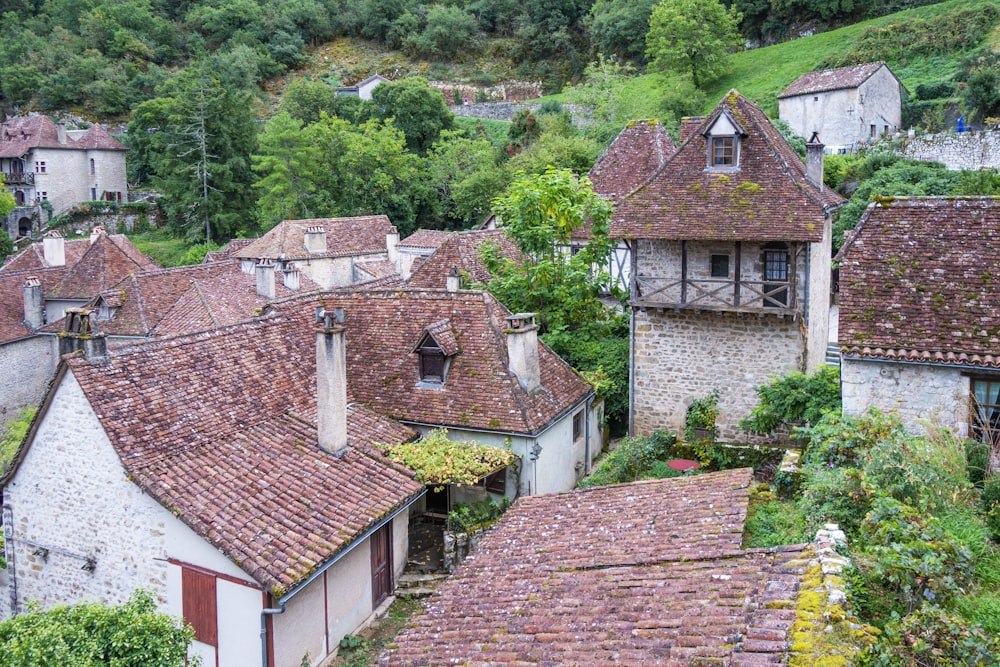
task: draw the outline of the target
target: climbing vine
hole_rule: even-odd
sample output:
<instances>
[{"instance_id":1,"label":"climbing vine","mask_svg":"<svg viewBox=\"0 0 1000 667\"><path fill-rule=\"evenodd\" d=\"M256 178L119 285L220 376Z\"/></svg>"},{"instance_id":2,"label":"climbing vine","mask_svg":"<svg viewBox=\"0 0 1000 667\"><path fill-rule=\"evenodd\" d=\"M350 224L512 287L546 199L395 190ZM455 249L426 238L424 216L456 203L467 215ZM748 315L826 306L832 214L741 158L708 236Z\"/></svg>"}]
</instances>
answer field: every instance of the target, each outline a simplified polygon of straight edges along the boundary
<instances>
[{"instance_id":1,"label":"climbing vine","mask_svg":"<svg viewBox=\"0 0 1000 667\"><path fill-rule=\"evenodd\" d=\"M438 429L431 432L421 440L387 447L386 452L389 458L415 471L417 480L425 484L474 484L480 479L513 463L517 458L512 451L486 445L473 441L455 441L447 439L447 429Z\"/></svg>"}]
</instances>

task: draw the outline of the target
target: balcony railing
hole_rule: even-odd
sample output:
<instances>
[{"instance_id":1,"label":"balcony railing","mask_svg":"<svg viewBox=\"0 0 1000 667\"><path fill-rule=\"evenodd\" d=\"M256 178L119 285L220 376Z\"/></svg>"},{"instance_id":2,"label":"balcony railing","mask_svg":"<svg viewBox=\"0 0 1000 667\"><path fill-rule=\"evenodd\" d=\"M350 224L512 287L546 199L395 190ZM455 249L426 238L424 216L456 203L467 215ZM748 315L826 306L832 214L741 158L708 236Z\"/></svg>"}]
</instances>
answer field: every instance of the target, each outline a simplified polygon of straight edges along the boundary
<instances>
[{"instance_id":1,"label":"balcony railing","mask_svg":"<svg viewBox=\"0 0 1000 667\"><path fill-rule=\"evenodd\" d=\"M795 287L794 281L733 280L725 279L684 279L662 278L641 275L636 277L632 305L642 307L700 310L711 310L764 313L769 312L784 314L796 310Z\"/></svg>"},{"instance_id":2,"label":"balcony railing","mask_svg":"<svg viewBox=\"0 0 1000 667\"><path fill-rule=\"evenodd\" d=\"M10 172L4 171L3 174L4 181L6 185L33 185L35 181L33 172Z\"/></svg>"}]
</instances>

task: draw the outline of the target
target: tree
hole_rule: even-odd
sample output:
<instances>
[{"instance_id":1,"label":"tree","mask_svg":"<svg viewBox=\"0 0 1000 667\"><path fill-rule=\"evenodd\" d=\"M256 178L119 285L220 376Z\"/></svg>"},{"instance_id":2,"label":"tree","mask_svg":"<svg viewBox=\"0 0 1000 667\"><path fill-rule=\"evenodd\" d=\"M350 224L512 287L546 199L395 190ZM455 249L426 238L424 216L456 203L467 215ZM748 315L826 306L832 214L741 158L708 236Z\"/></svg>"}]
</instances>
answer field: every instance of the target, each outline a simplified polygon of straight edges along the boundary
<instances>
[{"instance_id":1,"label":"tree","mask_svg":"<svg viewBox=\"0 0 1000 667\"><path fill-rule=\"evenodd\" d=\"M700 87L722 75L726 69L726 58L728 53L739 48L743 41L737 28L742 17L735 9L727 9L717 0L664 0L653 8L646 40L647 52L651 70L663 72L673 72L690 75L695 86Z\"/></svg>"},{"instance_id":2,"label":"tree","mask_svg":"<svg viewBox=\"0 0 1000 667\"><path fill-rule=\"evenodd\" d=\"M124 605L110 606L98 603L84 603L70 606L60 605L46 611L31 611L0 622L0 667L46 667L50 665L63 665L69 667L88 667L92 665L141 665L145 667L181 667L188 664L187 649L193 639L193 630L181 621L158 612L152 595L138 590Z\"/></svg>"},{"instance_id":3,"label":"tree","mask_svg":"<svg viewBox=\"0 0 1000 667\"><path fill-rule=\"evenodd\" d=\"M312 144L300 121L283 112L271 118L259 140L260 154L252 156L253 169L261 178L253 185L260 193L257 201L264 228L268 229L282 220L311 217L310 197L316 191L316 183L312 173L319 158L319 150Z\"/></svg>"},{"instance_id":4,"label":"tree","mask_svg":"<svg viewBox=\"0 0 1000 667\"><path fill-rule=\"evenodd\" d=\"M435 217L442 220L442 227L448 229L464 229L479 221L485 211L485 204L498 195L502 187L494 189L488 187L489 182L477 176L483 172L492 172L495 164L495 151L489 140L468 138L456 131L444 131L428 155L425 162L427 169L430 187L435 190L437 196L430 198L436 205ZM472 191L478 191L479 203L483 205L468 209L468 198ZM486 191L481 190L484 185L488 185Z\"/></svg>"},{"instance_id":5,"label":"tree","mask_svg":"<svg viewBox=\"0 0 1000 667\"><path fill-rule=\"evenodd\" d=\"M378 109L379 117L390 122L405 135L407 149L423 156L437 140L442 130L453 129L453 117L441 92L429 86L427 80L421 77L411 77L397 82L383 83L372 90L372 101Z\"/></svg>"},{"instance_id":6,"label":"tree","mask_svg":"<svg viewBox=\"0 0 1000 667\"><path fill-rule=\"evenodd\" d=\"M159 97L138 106L129 125L130 146L140 164L134 167L139 174L150 177L151 182L163 195L161 202L171 227L191 238L232 237L238 230L255 229L252 183L251 158L257 139L250 94L243 90L224 86L217 74L203 61L184 69L158 89Z\"/></svg>"},{"instance_id":7,"label":"tree","mask_svg":"<svg viewBox=\"0 0 1000 667\"><path fill-rule=\"evenodd\" d=\"M593 268L606 266L611 246L607 234L612 204L594 192L589 179L577 177L571 170L550 167L539 176L523 176L510 185L505 194L494 201L493 212L502 222L506 234L515 241L524 256L520 259L505 257L495 245L485 248L484 261L494 277L486 287L514 312L525 311L538 313L542 333L572 330L595 330L611 320L609 311L600 300L602 289L609 281L606 273ZM566 252L572 232L589 223L593 234L587 245L575 253Z\"/></svg>"},{"instance_id":8,"label":"tree","mask_svg":"<svg viewBox=\"0 0 1000 667\"><path fill-rule=\"evenodd\" d=\"M0 173L0 218L4 218L15 208L16 204L14 197L4 186L4 178L2 173Z\"/></svg>"},{"instance_id":9,"label":"tree","mask_svg":"<svg viewBox=\"0 0 1000 667\"><path fill-rule=\"evenodd\" d=\"M648 30L651 11L657 0L596 0L590 10L586 23L592 47L596 52L606 54L624 62L629 60L639 66L645 65L645 44L642 38Z\"/></svg>"}]
</instances>

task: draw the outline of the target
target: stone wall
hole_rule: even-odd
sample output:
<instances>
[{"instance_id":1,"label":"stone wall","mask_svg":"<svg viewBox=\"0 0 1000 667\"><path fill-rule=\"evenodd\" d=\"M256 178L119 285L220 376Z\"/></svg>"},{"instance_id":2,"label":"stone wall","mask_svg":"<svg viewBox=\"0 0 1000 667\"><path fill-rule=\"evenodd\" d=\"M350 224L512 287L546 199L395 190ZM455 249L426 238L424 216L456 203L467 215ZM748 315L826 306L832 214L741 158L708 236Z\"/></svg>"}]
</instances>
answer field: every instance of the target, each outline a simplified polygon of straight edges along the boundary
<instances>
[{"instance_id":1,"label":"stone wall","mask_svg":"<svg viewBox=\"0 0 1000 667\"><path fill-rule=\"evenodd\" d=\"M8 421L16 417L19 410L26 406L38 406L58 363L57 340L55 336L36 336L0 345L0 396L0 427Z\"/></svg>"},{"instance_id":2,"label":"stone wall","mask_svg":"<svg viewBox=\"0 0 1000 667\"><path fill-rule=\"evenodd\" d=\"M841 366L843 409L845 414L855 416L862 414L871 406L885 412L894 412L899 415L907 429L914 433L925 433L928 422L952 429L961 437L966 437L968 430L970 382L959 367L943 367L843 358Z\"/></svg>"},{"instance_id":3,"label":"stone wall","mask_svg":"<svg viewBox=\"0 0 1000 667\"><path fill-rule=\"evenodd\" d=\"M1000 169L1000 128L976 132L930 134L919 137L910 137L904 140L897 152L904 156L917 159L941 162L950 170L975 170L988 168Z\"/></svg>"},{"instance_id":4,"label":"stone wall","mask_svg":"<svg viewBox=\"0 0 1000 667\"><path fill-rule=\"evenodd\" d=\"M736 426L758 402L754 388L774 377L804 368L805 340L799 319L766 314L762 316L720 312L663 311L636 309L633 313L632 423L635 434L648 434L657 429L682 431L687 408L694 398L704 396L718 388L720 396L717 430L719 440L744 440L747 435Z\"/></svg>"},{"instance_id":5,"label":"stone wall","mask_svg":"<svg viewBox=\"0 0 1000 667\"><path fill-rule=\"evenodd\" d=\"M537 103L518 103L506 101L498 102L485 102L451 106L450 109L455 116L470 117L490 120L511 121L516 113L521 110L525 110L536 113L541 105ZM578 127L582 127L593 121L590 110L573 105L562 105L563 109L570 112L573 124Z\"/></svg>"}]
</instances>

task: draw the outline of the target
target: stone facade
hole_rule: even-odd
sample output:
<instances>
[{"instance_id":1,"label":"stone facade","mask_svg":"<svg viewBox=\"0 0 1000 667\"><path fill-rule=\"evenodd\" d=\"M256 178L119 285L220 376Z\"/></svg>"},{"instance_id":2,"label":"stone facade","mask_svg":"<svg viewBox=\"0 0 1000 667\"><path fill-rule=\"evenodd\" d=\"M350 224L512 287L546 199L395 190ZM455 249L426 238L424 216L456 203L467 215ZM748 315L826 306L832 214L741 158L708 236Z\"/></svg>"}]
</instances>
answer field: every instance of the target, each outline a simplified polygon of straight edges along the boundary
<instances>
[{"instance_id":1,"label":"stone facade","mask_svg":"<svg viewBox=\"0 0 1000 667\"><path fill-rule=\"evenodd\" d=\"M844 357L841 364L841 374L843 409L845 414L855 416L863 414L870 407L898 414L909 431L915 433L926 433L927 424L940 425L954 430L960 438L969 434L970 396L970 380L961 368L953 366L938 366L855 359Z\"/></svg>"},{"instance_id":2,"label":"stone facade","mask_svg":"<svg viewBox=\"0 0 1000 667\"><path fill-rule=\"evenodd\" d=\"M720 415L716 425L720 440L741 439L746 435L736 426L758 402L753 388L781 374L804 369L805 340L801 330L801 320L771 315L762 316L724 312L658 311L654 309L634 309L632 324L632 400L633 430L635 434L648 434L657 429L682 430L687 408L693 399L706 395L718 388Z\"/></svg>"},{"instance_id":3,"label":"stone facade","mask_svg":"<svg viewBox=\"0 0 1000 667\"><path fill-rule=\"evenodd\" d=\"M916 159L941 162L950 170L1000 169L1000 128L977 132L966 132L959 134L950 133L932 134L919 137L908 138L897 151L903 156Z\"/></svg>"},{"instance_id":4,"label":"stone facade","mask_svg":"<svg viewBox=\"0 0 1000 667\"><path fill-rule=\"evenodd\" d=\"M36 336L0 345L0 392L0 427L18 414L18 410L28 406L37 406L41 401L46 386L58 363L57 340L55 336Z\"/></svg>"}]
</instances>

